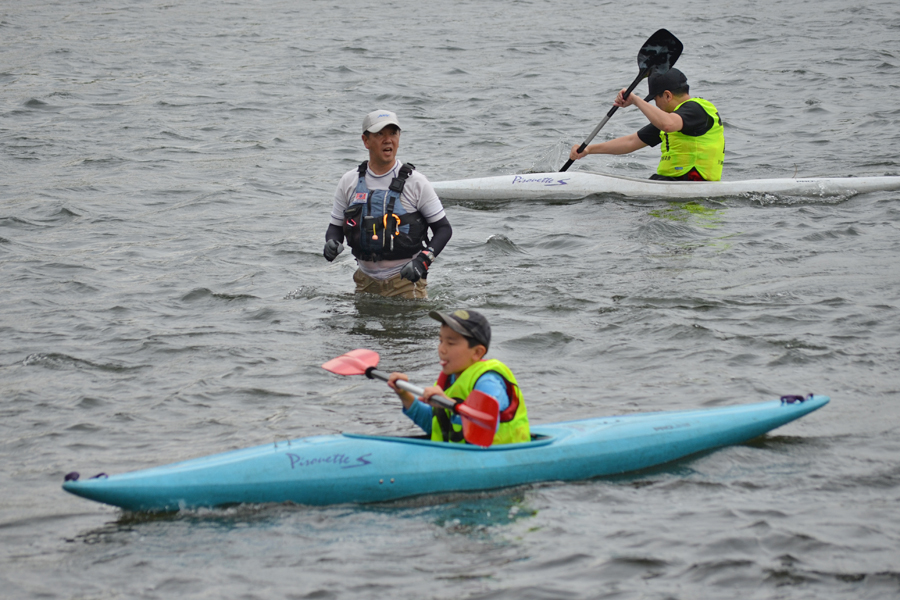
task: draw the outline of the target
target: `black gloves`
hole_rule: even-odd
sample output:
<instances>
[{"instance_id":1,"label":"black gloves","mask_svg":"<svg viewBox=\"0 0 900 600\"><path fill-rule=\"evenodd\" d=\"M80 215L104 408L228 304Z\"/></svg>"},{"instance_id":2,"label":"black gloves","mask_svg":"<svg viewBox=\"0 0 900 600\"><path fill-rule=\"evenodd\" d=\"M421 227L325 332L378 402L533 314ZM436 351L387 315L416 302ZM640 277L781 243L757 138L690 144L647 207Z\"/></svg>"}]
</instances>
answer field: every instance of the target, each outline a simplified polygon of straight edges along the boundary
<instances>
[{"instance_id":1,"label":"black gloves","mask_svg":"<svg viewBox=\"0 0 900 600\"><path fill-rule=\"evenodd\" d=\"M343 250L344 248L343 244L334 239L328 239L324 247L323 255L329 262L333 261Z\"/></svg>"},{"instance_id":2,"label":"black gloves","mask_svg":"<svg viewBox=\"0 0 900 600\"><path fill-rule=\"evenodd\" d=\"M415 257L403 266L400 271L400 276L412 282L427 278L428 267L433 263L434 251L430 248L423 250ZM334 239L330 239L326 241L323 252L323 256L330 262L334 260L344 249L343 244Z\"/></svg>"},{"instance_id":3,"label":"black gloves","mask_svg":"<svg viewBox=\"0 0 900 600\"><path fill-rule=\"evenodd\" d=\"M428 269L433 260L433 249L429 248L422 251L410 261L402 267L400 274L401 278L405 278L412 282L415 282L423 278L427 278Z\"/></svg>"}]
</instances>

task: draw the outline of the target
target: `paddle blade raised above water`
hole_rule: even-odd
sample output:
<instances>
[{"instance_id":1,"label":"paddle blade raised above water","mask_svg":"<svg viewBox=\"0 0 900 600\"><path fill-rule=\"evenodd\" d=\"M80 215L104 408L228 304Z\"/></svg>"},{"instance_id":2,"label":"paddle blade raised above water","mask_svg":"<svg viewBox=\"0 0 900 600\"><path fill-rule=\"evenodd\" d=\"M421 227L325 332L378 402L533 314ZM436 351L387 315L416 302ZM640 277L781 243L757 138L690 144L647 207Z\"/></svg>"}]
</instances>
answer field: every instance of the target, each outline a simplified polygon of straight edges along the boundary
<instances>
[{"instance_id":1,"label":"paddle blade raised above water","mask_svg":"<svg viewBox=\"0 0 900 600\"><path fill-rule=\"evenodd\" d=\"M683 49L682 43L673 35L665 29L659 29L644 44L639 51L637 59L640 70L639 74L628 88L623 92L623 98L627 98L642 80L655 73L665 73L675 64ZM618 106L613 105L605 117L579 147L578 152L582 152L617 110ZM573 164L574 160L570 158L559 171L564 173Z\"/></svg>"},{"instance_id":2,"label":"paddle blade raised above water","mask_svg":"<svg viewBox=\"0 0 900 600\"><path fill-rule=\"evenodd\" d=\"M330 360L322 365L322 368L336 374L348 376L353 375L365 375L367 369L378 365L380 358L376 352L366 349L357 349Z\"/></svg>"},{"instance_id":3,"label":"paddle blade raised above water","mask_svg":"<svg viewBox=\"0 0 900 600\"><path fill-rule=\"evenodd\" d=\"M477 390L473 390L463 403L456 405L456 411L462 418L464 438L471 444L486 447L492 446L499 419L499 406L497 400L489 395Z\"/></svg>"},{"instance_id":4,"label":"paddle blade raised above water","mask_svg":"<svg viewBox=\"0 0 900 600\"><path fill-rule=\"evenodd\" d=\"M645 76L654 73L665 73L673 66L682 53L683 45L675 36L665 29L659 29L644 44L638 54L637 60L639 68Z\"/></svg>"}]
</instances>

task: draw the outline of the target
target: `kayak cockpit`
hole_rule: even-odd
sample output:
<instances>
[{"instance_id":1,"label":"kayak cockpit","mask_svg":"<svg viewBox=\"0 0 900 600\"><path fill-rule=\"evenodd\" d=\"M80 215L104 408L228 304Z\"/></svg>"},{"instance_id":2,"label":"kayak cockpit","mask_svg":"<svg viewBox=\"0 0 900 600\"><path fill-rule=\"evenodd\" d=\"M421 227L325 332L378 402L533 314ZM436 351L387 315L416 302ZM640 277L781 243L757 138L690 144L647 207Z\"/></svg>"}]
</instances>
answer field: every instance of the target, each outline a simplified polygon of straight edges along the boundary
<instances>
[{"instance_id":1,"label":"kayak cockpit","mask_svg":"<svg viewBox=\"0 0 900 600\"><path fill-rule=\"evenodd\" d=\"M530 442L496 445L486 448L468 444L452 444L430 440L427 436L377 436L344 432L342 435L349 438L426 446L431 449L440 449L474 451L508 451L529 449L548 445L556 441L554 436L539 434L532 434Z\"/></svg>"}]
</instances>

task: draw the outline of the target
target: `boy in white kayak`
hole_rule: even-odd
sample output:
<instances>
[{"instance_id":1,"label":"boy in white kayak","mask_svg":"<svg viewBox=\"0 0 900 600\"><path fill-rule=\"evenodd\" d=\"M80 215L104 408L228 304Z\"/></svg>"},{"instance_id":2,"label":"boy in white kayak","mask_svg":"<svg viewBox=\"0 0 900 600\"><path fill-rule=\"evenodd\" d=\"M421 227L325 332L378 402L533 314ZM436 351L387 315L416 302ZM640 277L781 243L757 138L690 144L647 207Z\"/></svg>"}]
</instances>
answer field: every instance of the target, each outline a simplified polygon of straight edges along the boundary
<instances>
[{"instance_id":1,"label":"boy in white kayak","mask_svg":"<svg viewBox=\"0 0 900 600\"><path fill-rule=\"evenodd\" d=\"M650 123L635 133L605 142L589 145L582 152L578 152L579 145L573 146L569 158L574 161L580 159L589 154L627 154L644 147L661 145L661 158L657 171L650 179L658 180L721 181L724 161L724 131L721 118L715 106L707 100L691 97L686 77L680 70L672 68L663 74L654 74L649 79L649 91L655 102L655 107L633 92L623 100L624 89L619 92L614 103L617 107L637 106Z\"/></svg>"},{"instance_id":2,"label":"boy in white kayak","mask_svg":"<svg viewBox=\"0 0 900 600\"><path fill-rule=\"evenodd\" d=\"M435 441L464 442L461 418L451 410L426 404L432 396L439 396L463 402L475 389L498 400L500 417L493 444L504 444L531 441L526 407L516 380L510 369L497 359L484 360L490 344L491 330L486 317L473 310L457 310L452 313L433 311L428 315L441 323L438 348L441 370L436 385L426 388L423 397L418 400L409 392L400 389L394 384L398 380L409 381L407 374L395 372L390 375L388 385L397 393L403 404L403 412Z\"/></svg>"}]
</instances>

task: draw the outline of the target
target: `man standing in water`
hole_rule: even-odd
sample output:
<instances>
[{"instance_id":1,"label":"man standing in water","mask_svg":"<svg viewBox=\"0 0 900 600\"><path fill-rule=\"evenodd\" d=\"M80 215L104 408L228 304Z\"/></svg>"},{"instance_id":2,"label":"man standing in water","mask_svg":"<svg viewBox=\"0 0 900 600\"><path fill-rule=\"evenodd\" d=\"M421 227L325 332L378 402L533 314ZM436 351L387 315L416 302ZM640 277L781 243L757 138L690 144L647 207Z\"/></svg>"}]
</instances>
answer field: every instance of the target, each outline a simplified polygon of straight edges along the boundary
<instances>
[{"instance_id":1,"label":"man standing in water","mask_svg":"<svg viewBox=\"0 0 900 600\"><path fill-rule=\"evenodd\" d=\"M369 160L344 175L337 186L323 254L328 261L333 261L342 250L345 236L359 267L353 276L357 293L373 293L388 297L427 298L426 281L429 266L451 238L452 230L441 203L430 182L409 163L405 164L396 159L401 130L399 122L394 112L378 110L368 113L363 122L362 141L369 153ZM428 228L433 234L428 240Z\"/></svg>"},{"instance_id":2,"label":"man standing in water","mask_svg":"<svg viewBox=\"0 0 900 600\"><path fill-rule=\"evenodd\" d=\"M724 133L721 119L715 106L706 100L690 96L686 77L679 69L671 68L666 73L653 75L649 79L649 90L654 99L656 106L650 104L634 93L623 99L624 90L620 91L615 100L617 107L637 106L651 123L635 133L608 141L587 146L583 152L578 152L579 145L574 145L569 155L571 160L580 159L589 154L626 154L647 146L661 145L662 156L657 172L650 179L660 180L717 181L721 179L724 159Z\"/></svg>"}]
</instances>

